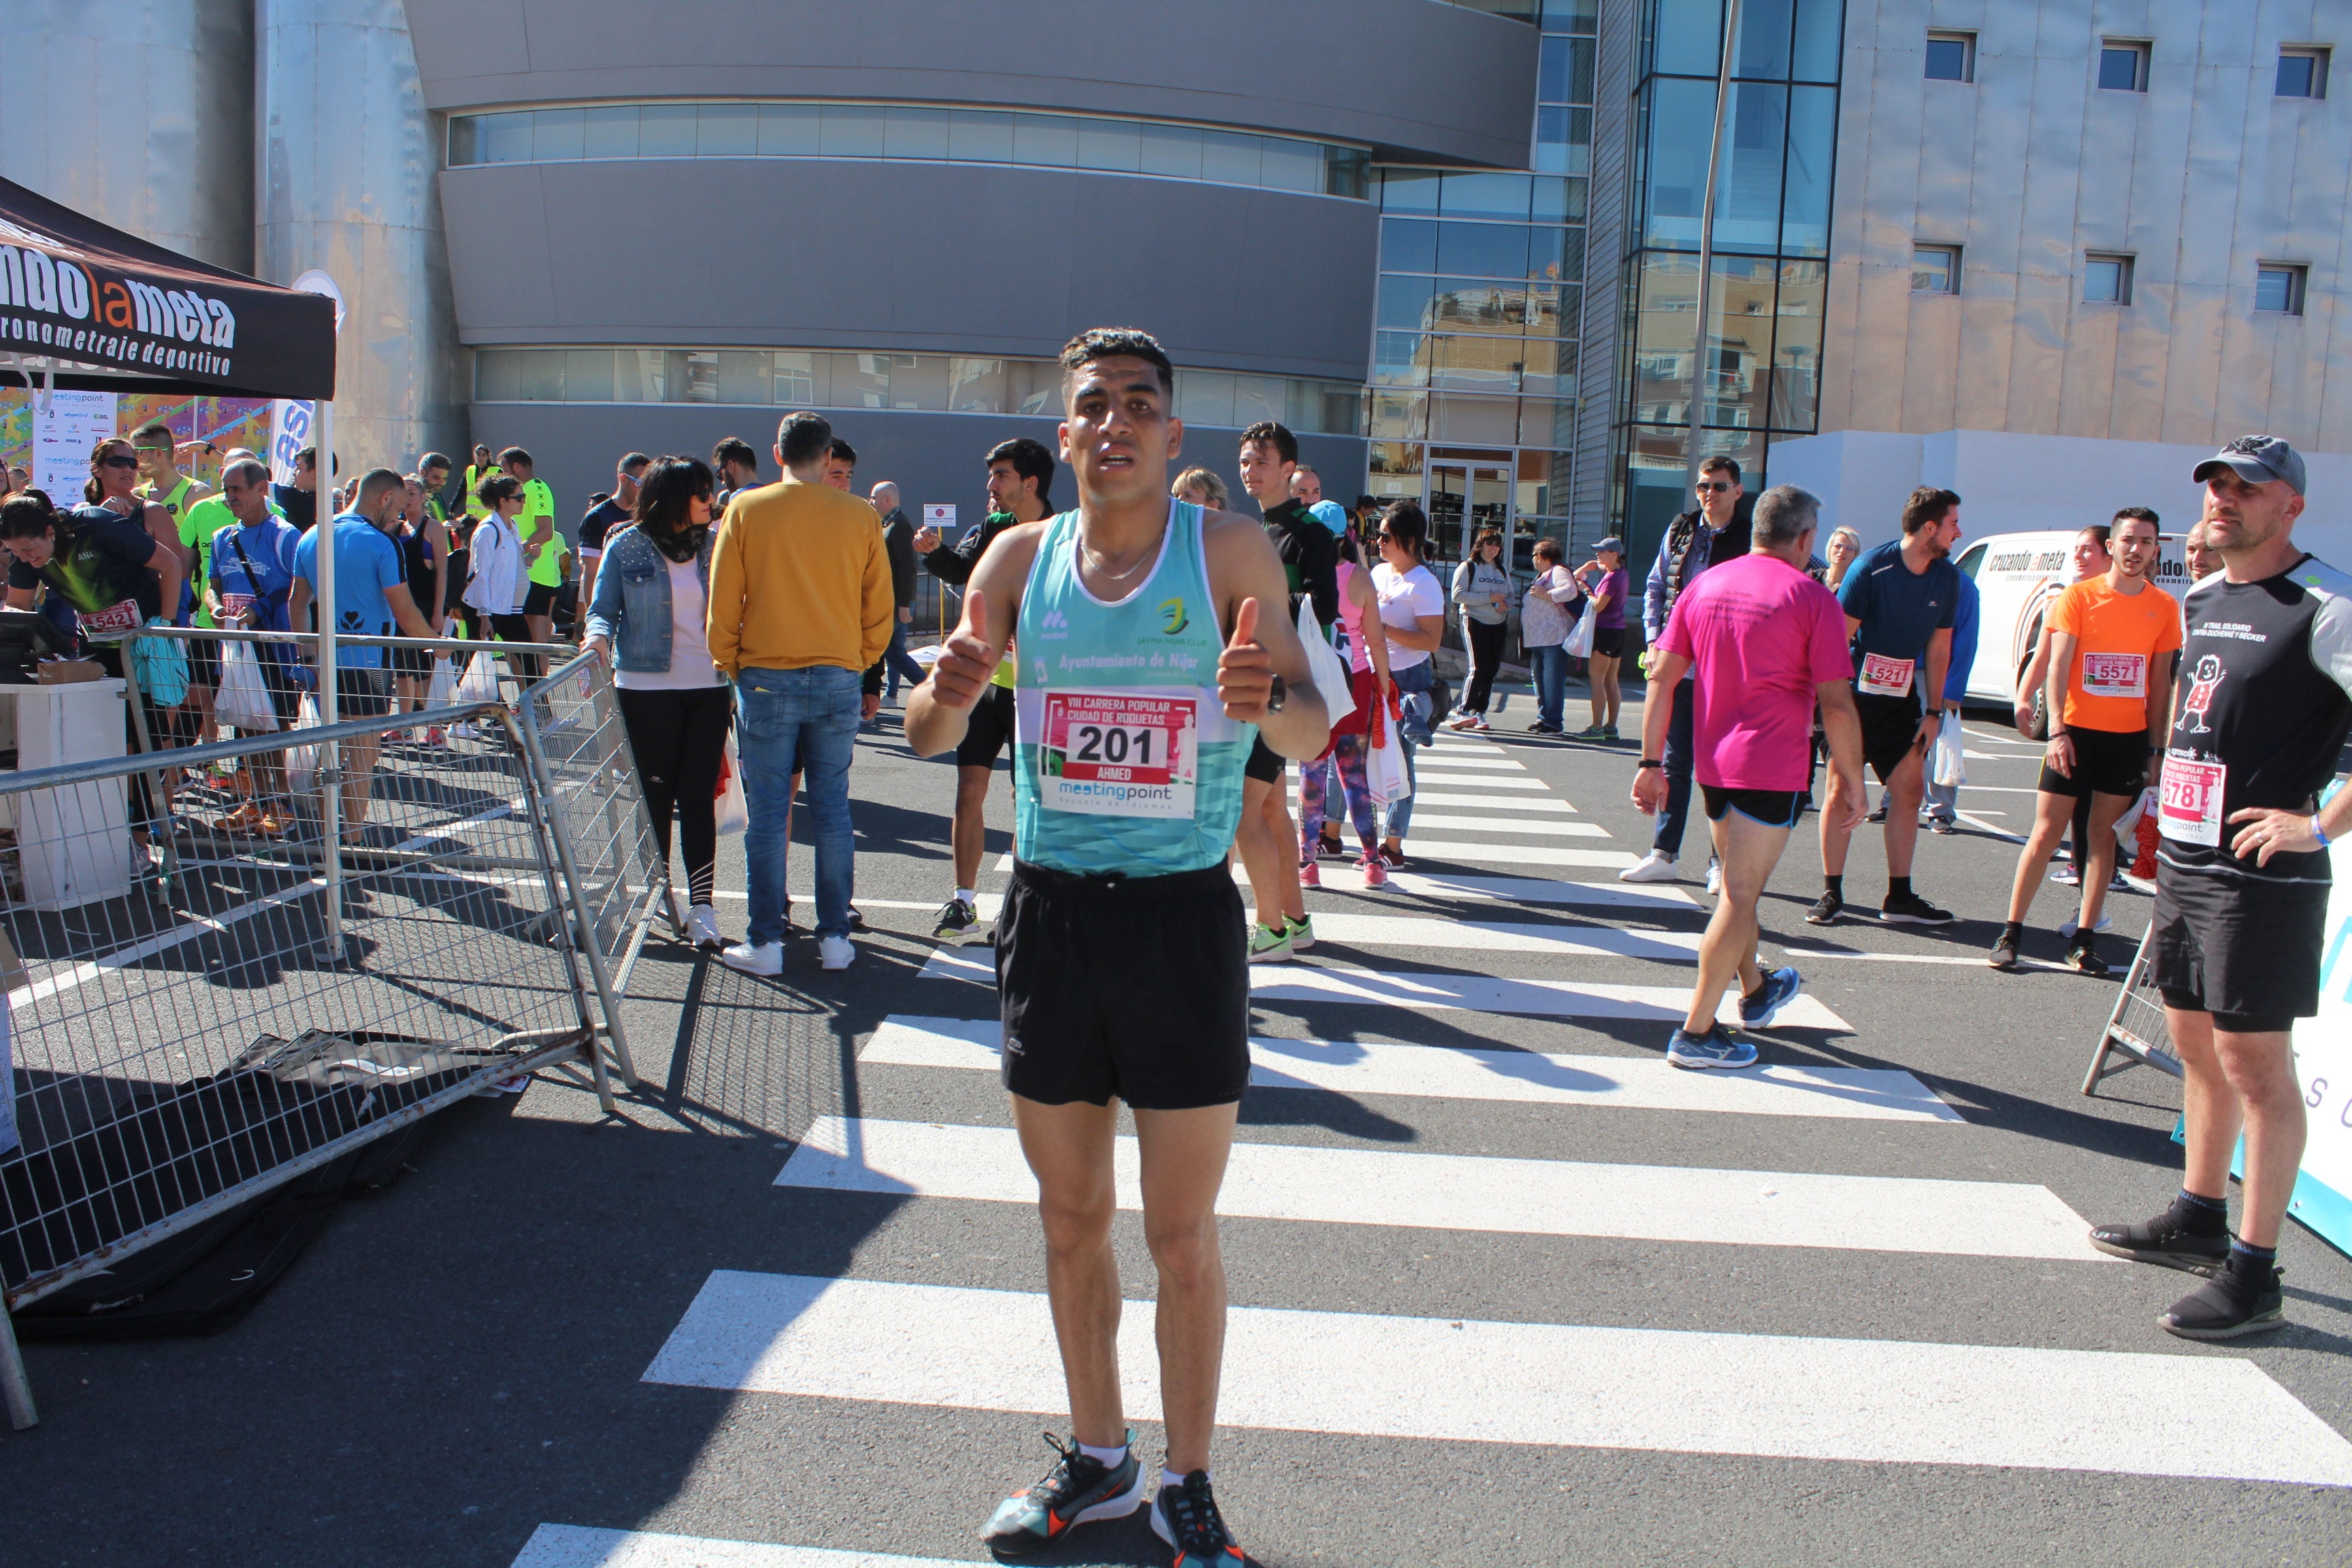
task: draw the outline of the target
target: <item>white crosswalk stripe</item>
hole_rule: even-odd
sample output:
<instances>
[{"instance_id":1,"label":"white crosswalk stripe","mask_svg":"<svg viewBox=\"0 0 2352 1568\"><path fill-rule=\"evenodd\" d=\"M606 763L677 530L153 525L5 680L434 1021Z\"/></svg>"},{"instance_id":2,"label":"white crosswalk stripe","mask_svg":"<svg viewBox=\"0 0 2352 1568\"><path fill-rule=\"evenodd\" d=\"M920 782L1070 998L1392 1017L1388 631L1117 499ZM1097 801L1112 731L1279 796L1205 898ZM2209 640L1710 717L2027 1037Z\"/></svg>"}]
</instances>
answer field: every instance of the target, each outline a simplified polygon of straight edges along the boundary
<instances>
[{"instance_id":1,"label":"white crosswalk stripe","mask_svg":"<svg viewBox=\"0 0 2352 1568\"><path fill-rule=\"evenodd\" d=\"M1465 841L1433 841L1415 837L1404 847L1413 861L1428 860L1463 862L1505 861L1534 866L1564 866L1621 869L1637 863L1639 856L1622 850L1590 850L1539 845L1523 845Z\"/></svg>"},{"instance_id":2,"label":"white crosswalk stripe","mask_svg":"<svg viewBox=\"0 0 2352 1568\"><path fill-rule=\"evenodd\" d=\"M530 1538L512 1568L948 1568L948 1560L930 1559L639 1531L543 1524Z\"/></svg>"},{"instance_id":3,"label":"white crosswalk stripe","mask_svg":"<svg viewBox=\"0 0 2352 1568\"><path fill-rule=\"evenodd\" d=\"M2088 1246L2086 1222L2042 1187L2006 1184L1469 1156L1241 1142L1234 1143L1217 1206L1223 1216L1546 1235L2114 1262ZM1012 1128L817 1117L777 1177L775 1184L1008 1203L1036 1203L1038 1187ZM1119 1138L1114 1154L1118 1206L1141 1211L1140 1161L1136 1139Z\"/></svg>"},{"instance_id":4,"label":"white crosswalk stripe","mask_svg":"<svg viewBox=\"0 0 2352 1568\"><path fill-rule=\"evenodd\" d=\"M1334 911L1315 914L1317 940L1349 946L1398 946L1430 952L1449 951L1492 953L1527 953L1562 957L1635 957L1667 963L1695 963L1701 934L1695 931L1654 931L1593 925L1543 925L1464 921L1428 917L1380 915Z\"/></svg>"},{"instance_id":5,"label":"white crosswalk stripe","mask_svg":"<svg viewBox=\"0 0 2352 1568\"><path fill-rule=\"evenodd\" d=\"M1238 1307L1229 1314L1218 1415L1221 1425L1375 1436L1911 1463L2093 1469L2136 1474L2352 1486L2352 1446L2248 1360L2142 1353L1488 1321ZM1045 1295L964 1288L720 1270L713 1273L643 1376L648 1382L724 1390L1056 1415L1067 1397ZM1151 1304L1129 1300L1118 1334L1125 1405L1131 1419L1160 1415Z\"/></svg>"},{"instance_id":6,"label":"white crosswalk stripe","mask_svg":"<svg viewBox=\"0 0 2352 1568\"><path fill-rule=\"evenodd\" d=\"M1697 900L1686 890L1672 885L1494 877L1460 873L1441 873L1399 870L1391 872L1388 884L1395 892L1427 899L1455 900L1486 900L1539 904L1564 903L1624 909L1655 909L1676 906L1696 907Z\"/></svg>"},{"instance_id":7,"label":"white crosswalk stripe","mask_svg":"<svg viewBox=\"0 0 2352 1568\"><path fill-rule=\"evenodd\" d=\"M1475 795L1416 789L1413 797L1416 808L1430 805L1467 805L1491 811L1511 811L1538 813L1574 813L1578 809L1569 802L1535 796Z\"/></svg>"},{"instance_id":8,"label":"white crosswalk stripe","mask_svg":"<svg viewBox=\"0 0 2352 1568\"><path fill-rule=\"evenodd\" d=\"M1613 837L1604 827L1591 822L1549 822L1492 816L1475 816L1437 813L1420 813L1416 807L1413 825L1463 831L1506 833L1603 838Z\"/></svg>"},{"instance_id":9,"label":"white crosswalk stripe","mask_svg":"<svg viewBox=\"0 0 2352 1568\"><path fill-rule=\"evenodd\" d=\"M1959 1115L1912 1074L1894 1069L1766 1066L1735 1074L1687 1072L1654 1058L1591 1056L1359 1041L1252 1037L1252 1087L1323 1089L1351 1096L1383 1095L1620 1109L1958 1123ZM999 1066L1000 1026L997 1021L892 1016L877 1031L859 1056L869 1063L995 1072Z\"/></svg>"},{"instance_id":10,"label":"white crosswalk stripe","mask_svg":"<svg viewBox=\"0 0 2352 1568\"><path fill-rule=\"evenodd\" d=\"M1465 773L1451 773L1423 767L1415 775L1416 793L1422 785L1433 784L1451 789L1474 789L1500 792L1548 792L1550 787L1540 780L1530 776Z\"/></svg>"}]
</instances>

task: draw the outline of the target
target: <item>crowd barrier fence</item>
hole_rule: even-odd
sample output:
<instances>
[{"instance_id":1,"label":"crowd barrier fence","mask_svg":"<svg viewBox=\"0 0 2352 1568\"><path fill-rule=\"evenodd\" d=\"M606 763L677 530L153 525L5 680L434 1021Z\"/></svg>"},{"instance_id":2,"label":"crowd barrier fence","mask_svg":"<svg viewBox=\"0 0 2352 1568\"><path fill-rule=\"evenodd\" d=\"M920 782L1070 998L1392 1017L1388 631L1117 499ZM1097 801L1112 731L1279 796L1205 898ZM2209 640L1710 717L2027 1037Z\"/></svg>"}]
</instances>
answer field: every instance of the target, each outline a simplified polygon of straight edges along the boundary
<instances>
[{"instance_id":1,"label":"crowd barrier fence","mask_svg":"<svg viewBox=\"0 0 2352 1568\"><path fill-rule=\"evenodd\" d=\"M2139 1065L2153 1067L2179 1079L2184 1071L2172 1048L2161 998L2152 975L2153 924L2137 949L2095 1048L2081 1089L2085 1096L2093 1095L2105 1079Z\"/></svg>"},{"instance_id":2,"label":"crowd barrier fence","mask_svg":"<svg viewBox=\"0 0 2352 1568\"><path fill-rule=\"evenodd\" d=\"M608 1113L614 1108L607 1063L635 1087L617 999L653 919L676 915L604 664L566 647L339 637L338 646L408 647L503 659L499 700L462 703L0 776L0 1394L20 1429L36 1415L8 1316L471 1094L497 1092L549 1066L583 1072ZM301 635L153 627L142 635L219 642L315 641ZM136 831L131 780L143 775L156 818ZM131 711L141 711L134 658L125 658Z\"/></svg>"}]
</instances>

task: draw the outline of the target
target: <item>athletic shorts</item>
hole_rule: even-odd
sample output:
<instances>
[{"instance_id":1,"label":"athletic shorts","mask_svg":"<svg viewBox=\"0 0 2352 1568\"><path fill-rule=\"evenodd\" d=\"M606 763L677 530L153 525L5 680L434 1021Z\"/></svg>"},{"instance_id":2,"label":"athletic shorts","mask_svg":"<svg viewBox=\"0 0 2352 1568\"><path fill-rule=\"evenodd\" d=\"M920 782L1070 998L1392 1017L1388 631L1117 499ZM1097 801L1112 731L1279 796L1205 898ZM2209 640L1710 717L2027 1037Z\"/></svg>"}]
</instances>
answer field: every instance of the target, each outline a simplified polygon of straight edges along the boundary
<instances>
[{"instance_id":1,"label":"athletic shorts","mask_svg":"<svg viewBox=\"0 0 2352 1568\"><path fill-rule=\"evenodd\" d=\"M436 656L430 649L399 647L388 650L394 677L430 680Z\"/></svg>"},{"instance_id":2,"label":"athletic shorts","mask_svg":"<svg viewBox=\"0 0 2352 1568\"><path fill-rule=\"evenodd\" d=\"M1801 816L1809 795L1806 790L1769 790L1724 787L1701 784L1707 820L1722 822L1727 811L1736 810L1748 818L1768 827L1792 829Z\"/></svg>"},{"instance_id":3,"label":"athletic shorts","mask_svg":"<svg viewBox=\"0 0 2352 1568\"><path fill-rule=\"evenodd\" d=\"M560 590L554 585L531 583L520 613L527 616L551 617Z\"/></svg>"},{"instance_id":4,"label":"athletic shorts","mask_svg":"<svg viewBox=\"0 0 2352 1568\"><path fill-rule=\"evenodd\" d=\"M192 687L215 689L219 686L221 666L220 643L198 637L184 642L189 664L189 682Z\"/></svg>"},{"instance_id":5,"label":"athletic shorts","mask_svg":"<svg viewBox=\"0 0 2352 1568\"><path fill-rule=\"evenodd\" d=\"M1863 731L1863 760L1885 783L1916 748L1924 712L1913 696L1891 697L1857 691L1854 696Z\"/></svg>"},{"instance_id":6,"label":"athletic shorts","mask_svg":"<svg viewBox=\"0 0 2352 1568\"><path fill-rule=\"evenodd\" d=\"M2289 882L2179 870L2159 857L2150 950L2152 977L2171 1007L2211 1013L2218 1026L2236 1032L2281 1032L2318 1011L2326 909L2330 889L2327 883Z\"/></svg>"},{"instance_id":7,"label":"athletic shorts","mask_svg":"<svg viewBox=\"0 0 2352 1568\"><path fill-rule=\"evenodd\" d=\"M1262 737L1254 737L1253 747L1244 767L1245 778L1277 785L1283 782L1287 765L1287 759L1266 745Z\"/></svg>"},{"instance_id":8,"label":"athletic shorts","mask_svg":"<svg viewBox=\"0 0 2352 1568\"><path fill-rule=\"evenodd\" d=\"M1237 1102L1248 1084L1249 978L1242 898L1223 860L1200 870L1145 878L1078 876L1017 861L994 933L1003 1034L1002 1080L1010 1092L1043 1104L1108 1103L1114 1096L1136 1110L1181 1110Z\"/></svg>"},{"instance_id":9,"label":"athletic shorts","mask_svg":"<svg viewBox=\"0 0 2352 1568\"><path fill-rule=\"evenodd\" d=\"M2121 732L2069 727L2066 731L2073 741L2075 757L2072 778L2061 776L2044 762L2038 786L2041 793L2079 798L2092 793L2135 797L2145 788L2148 742L2147 730Z\"/></svg>"},{"instance_id":10,"label":"athletic shorts","mask_svg":"<svg viewBox=\"0 0 2352 1568\"><path fill-rule=\"evenodd\" d=\"M1015 744L1015 695L1013 689L991 684L970 712L964 738L956 747L955 759L958 767L993 768L1001 752Z\"/></svg>"},{"instance_id":11,"label":"athletic shorts","mask_svg":"<svg viewBox=\"0 0 2352 1568\"><path fill-rule=\"evenodd\" d=\"M350 721L385 716L391 710L392 673L384 669L343 668L337 670L338 721Z\"/></svg>"},{"instance_id":12,"label":"athletic shorts","mask_svg":"<svg viewBox=\"0 0 2352 1568\"><path fill-rule=\"evenodd\" d=\"M1622 658L1626 637L1626 628L1622 626L1612 627L1595 627L1593 634L1592 658Z\"/></svg>"}]
</instances>

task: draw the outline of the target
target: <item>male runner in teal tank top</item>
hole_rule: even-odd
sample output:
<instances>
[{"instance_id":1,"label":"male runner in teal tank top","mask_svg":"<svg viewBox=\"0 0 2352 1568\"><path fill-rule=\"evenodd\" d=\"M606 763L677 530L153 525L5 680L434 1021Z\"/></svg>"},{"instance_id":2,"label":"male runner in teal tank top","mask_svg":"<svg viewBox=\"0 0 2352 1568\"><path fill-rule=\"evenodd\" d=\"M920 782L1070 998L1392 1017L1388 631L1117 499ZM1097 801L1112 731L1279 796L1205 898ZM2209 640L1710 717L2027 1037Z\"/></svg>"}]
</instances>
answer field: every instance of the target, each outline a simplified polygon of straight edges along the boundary
<instances>
[{"instance_id":1,"label":"male runner in teal tank top","mask_svg":"<svg viewBox=\"0 0 2352 1568\"><path fill-rule=\"evenodd\" d=\"M1039 1183L1049 1297L1072 1405L1074 1439L1044 1480L1000 1506L982 1536L1003 1556L1042 1549L1079 1522L1128 1516L1143 1505L1147 1479L1129 1447L1115 1349L1121 1299L1111 1238L1117 1100L1131 1108L1141 1149L1146 1234L1158 1270L1158 1337L1168 1453L1150 1521L1181 1568L1228 1568L1239 1555L1215 1506L1208 1470L1227 1300L1213 1211L1248 1075L1248 977L1241 904L1225 860L1241 808L1244 762L1255 737L1291 758L1318 754L1329 724L1288 617L1286 574L1256 520L1171 501L1166 471L1182 447L1168 357L1147 333L1097 328L1065 347L1061 456L1077 479L1078 510L1004 531L971 576L962 622L907 706L906 735L919 755L954 748L1017 626L1016 869L997 929L1004 1074L1024 1152Z\"/></svg>"}]
</instances>

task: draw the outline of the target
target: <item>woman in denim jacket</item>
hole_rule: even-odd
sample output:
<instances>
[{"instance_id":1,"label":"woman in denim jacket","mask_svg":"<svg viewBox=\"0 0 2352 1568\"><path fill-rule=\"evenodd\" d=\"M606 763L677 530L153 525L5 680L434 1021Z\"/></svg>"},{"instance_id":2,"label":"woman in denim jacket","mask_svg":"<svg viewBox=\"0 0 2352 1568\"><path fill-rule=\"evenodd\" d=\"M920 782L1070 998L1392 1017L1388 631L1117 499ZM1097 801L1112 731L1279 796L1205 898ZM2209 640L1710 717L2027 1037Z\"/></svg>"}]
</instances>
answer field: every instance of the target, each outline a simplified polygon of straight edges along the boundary
<instances>
[{"instance_id":1,"label":"woman in denim jacket","mask_svg":"<svg viewBox=\"0 0 2352 1568\"><path fill-rule=\"evenodd\" d=\"M691 458L664 457L648 468L641 484L634 525L607 537L586 626L586 646L614 666L616 694L663 859L668 860L674 805L689 888L687 924L696 946L714 950L723 945L713 906L716 834L715 806L732 700L709 655L706 631L714 480L709 468Z\"/></svg>"}]
</instances>

